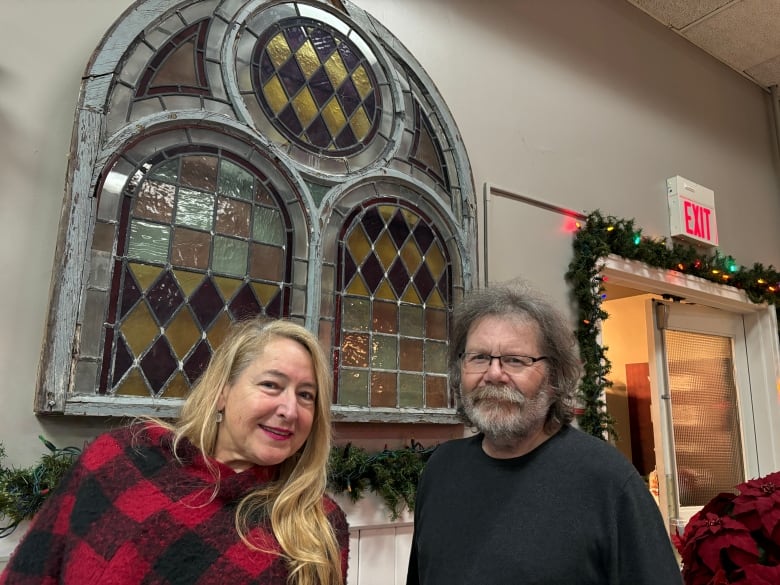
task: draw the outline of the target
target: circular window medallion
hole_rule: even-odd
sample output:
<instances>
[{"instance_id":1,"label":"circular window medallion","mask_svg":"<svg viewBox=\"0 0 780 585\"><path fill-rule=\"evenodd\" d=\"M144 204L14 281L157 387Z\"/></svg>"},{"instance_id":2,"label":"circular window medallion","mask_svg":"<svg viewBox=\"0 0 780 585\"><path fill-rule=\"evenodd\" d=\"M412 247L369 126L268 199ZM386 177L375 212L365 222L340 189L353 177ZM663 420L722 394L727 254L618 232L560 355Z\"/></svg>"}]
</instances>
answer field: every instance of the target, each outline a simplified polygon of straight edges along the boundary
<instances>
[{"instance_id":1,"label":"circular window medallion","mask_svg":"<svg viewBox=\"0 0 780 585\"><path fill-rule=\"evenodd\" d=\"M376 131L381 113L378 85L369 61L344 34L321 22L303 18L293 18L279 22L258 39L252 57L252 80L255 96L271 122L284 136L304 149L328 156L344 156L359 152L368 144Z\"/></svg>"}]
</instances>

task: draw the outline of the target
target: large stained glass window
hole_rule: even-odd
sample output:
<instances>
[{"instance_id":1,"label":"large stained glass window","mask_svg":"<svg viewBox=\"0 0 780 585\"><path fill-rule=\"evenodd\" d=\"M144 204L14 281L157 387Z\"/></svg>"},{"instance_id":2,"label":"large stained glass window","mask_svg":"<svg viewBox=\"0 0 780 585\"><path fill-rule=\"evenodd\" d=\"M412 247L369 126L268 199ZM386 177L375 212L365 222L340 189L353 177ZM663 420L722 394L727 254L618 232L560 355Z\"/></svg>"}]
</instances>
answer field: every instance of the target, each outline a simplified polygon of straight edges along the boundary
<instances>
[{"instance_id":1,"label":"large stained glass window","mask_svg":"<svg viewBox=\"0 0 780 585\"><path fill-rule=\"evenodd\" d=\"M40 412L174 415L233 321L255 314L293 319L314 331L332 358L334 373L334 419L453 422L454 402L445 371L451 307L471 285L476 252L474 192L468 160L455 123L436 87L417 62L376 19L351 4L249 0L139 0L114 24L94 54L83 77L58 246L62 263L55 277L36 408Z\"/></svg>"}]
</instances>

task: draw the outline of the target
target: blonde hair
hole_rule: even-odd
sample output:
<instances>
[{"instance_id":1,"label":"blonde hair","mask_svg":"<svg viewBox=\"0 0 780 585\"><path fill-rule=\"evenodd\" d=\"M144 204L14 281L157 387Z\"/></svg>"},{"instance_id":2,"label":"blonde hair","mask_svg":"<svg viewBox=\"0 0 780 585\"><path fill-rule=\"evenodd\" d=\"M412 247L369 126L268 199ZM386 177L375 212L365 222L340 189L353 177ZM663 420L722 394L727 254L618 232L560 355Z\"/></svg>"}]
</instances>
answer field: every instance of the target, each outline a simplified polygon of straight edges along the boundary
<instances>
[{"instance_id":1,"label":"blonde hair","mask_svg":"<svg viewBox=\"0 0 780 585\"><path fill-rule=\"evenodd\" d=\"M327 465L331 443L330 403L332 392L332 380L327 359L316 337L304 327L285 320L266 321L255 318L234 325L214 354L207 368L194 386L181 411L178 421L172 425L161 423L172 430L174 453L180 440L186 438L200 450L207 464L215 449L218 431L216 419L220 394L223 387L232 383L254 359L260 355L271 340L281 337L293 340L301 344L311 356L317 387L314 416L310 434L300 451L281 464L278 480L265 485L244 497L237 507L235 525L241 539L250 547L263 550L247 538L253 519L268 515L275 536L287 561L290 574L287 582L296 585L340 585L343 581L340 551L334 532L323 508L323 498L327 481ZM219 473L216 466L210 465L216 480L215 494L219 484Z\"/></svg>"}]
</instances>

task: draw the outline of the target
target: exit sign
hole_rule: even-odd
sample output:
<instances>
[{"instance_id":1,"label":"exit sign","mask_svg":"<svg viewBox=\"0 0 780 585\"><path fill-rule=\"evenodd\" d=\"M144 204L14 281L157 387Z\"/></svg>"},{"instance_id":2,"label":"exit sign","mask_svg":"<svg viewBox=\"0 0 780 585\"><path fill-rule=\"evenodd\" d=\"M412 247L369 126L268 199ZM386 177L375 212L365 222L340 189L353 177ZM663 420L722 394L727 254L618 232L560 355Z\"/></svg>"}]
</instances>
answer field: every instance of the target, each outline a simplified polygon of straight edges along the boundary
<instances>
[{"instance_id":1,"label":"exit sign","mask_svg":"<svg viewBox=\"0 0 780 585\"><path fill-rule=\"evenodd\" d=\"M718 235L713 191L680 176L667 179L667 188L670 228L671 236L699 245L718 246Z\"/></svg>"}]
</instances>

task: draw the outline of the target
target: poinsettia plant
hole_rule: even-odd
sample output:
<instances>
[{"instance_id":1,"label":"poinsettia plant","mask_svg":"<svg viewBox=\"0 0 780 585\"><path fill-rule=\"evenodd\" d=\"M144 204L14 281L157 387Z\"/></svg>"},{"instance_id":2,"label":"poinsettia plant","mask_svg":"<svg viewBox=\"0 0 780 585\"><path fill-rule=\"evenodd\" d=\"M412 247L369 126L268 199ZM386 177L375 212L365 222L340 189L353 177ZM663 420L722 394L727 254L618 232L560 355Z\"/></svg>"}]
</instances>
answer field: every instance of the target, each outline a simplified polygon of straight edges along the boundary
<instances>
[{"instance_id":1,"label":"poinsettia plant","mask_svg":"<svg viewBox=\"0 0 780 585\"><path fill-rule=\"evenodd\" d=\"M780 472L776 472L757 479L750 480L736 487L737 493L720 493L689 520L682 536L673 535L674 544L681 556L683 565L683 578L685 585L776 585L780 583Z\"/></svg>"}]
</instances>

